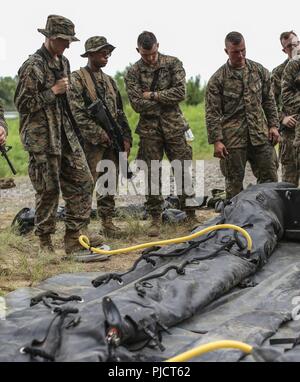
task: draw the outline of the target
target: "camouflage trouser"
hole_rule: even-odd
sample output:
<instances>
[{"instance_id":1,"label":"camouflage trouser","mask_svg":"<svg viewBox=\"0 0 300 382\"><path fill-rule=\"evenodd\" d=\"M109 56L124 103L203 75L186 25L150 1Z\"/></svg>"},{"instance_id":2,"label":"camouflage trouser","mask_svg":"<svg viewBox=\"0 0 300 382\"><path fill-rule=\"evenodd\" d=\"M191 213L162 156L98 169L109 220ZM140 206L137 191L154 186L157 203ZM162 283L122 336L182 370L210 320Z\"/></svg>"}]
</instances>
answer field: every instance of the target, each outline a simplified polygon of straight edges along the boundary
<instances>
[{"instance_id":1,"label":"camouflage trouser","mask_svg":"<svg viewBox=\"0 0 300 382\"><path fill-rule=\"evenodd\" d=\"M252 171L254 175L257 179L259 184L263 182L260 182L260 177L261 179L259 172L261 166L255 161L249 161L250 166ZM275 147L273 147L272 156L272 164L273 162L277 169L278 171L279 165L279 159L277 153L275 149Z\"/></svg>"},{"instance_id":2,"label":"camouflage trouser","mask_svg":"<svg viewBox=\"0 0 300 382\"><path fill-rule=\"evenodd\" d=\"M93 180L83 153L82 151L72 152L68 144L63 146L61 156L44 153L29 153L29 176L36 192L36 208L35 223L36 227L35 234L39 236L47 234L55 234L57 206L58 208L60 188L65 202L66 214L65 221L66 229L74 231L78 231L89 223L91 208L91 199L93 187Z\"/></svg>"},{"instance_id":3,"label":"camouflage trouser","mask_svg":"<svg viewBox=\"0 0 300 382\"><path fill-rule=\"evenodd\" d=\"M244 179L246 162L250 161L251 167L256 169L255 175L257 178L257 183L278 182L277 169L277 164L274 160L274 147L270 144L266 144L258 146L255 146L248 144L247 148L228 149L229 154L225 159L221 159L220 163L221 171L225 178L226 196L229 200L243 190L243 181Z\"/></svg>"},{"instance_id":4,"label":"camouflage trouser","mask_svg":"<svg viewBox=\"0 0 300 382\"><path fill-rule=\"evenodd\" d=\"M162 161L164 154L164 152L170 162L178 160L183 168L183 164L185 160L192 161L192 149L186 141L184 134L180 134L180 135L167 140L162 136L157 136L153 139L142 137L140 139L137 159L142 160L146 163L148 170L148 195L146 195L146 201L145 205L149 214L156 216L162 212L163 206L163 199L161 195L161 172L160 170L158 178L151 179L151 160ZM180 203L180 209L185 210L186 208L185 203L186 199L191 197L194 195L186 195L184 187L178 195ZM181 179L175 179L177 184L191 183L191 180L184 180L184 171L181 172ZM152 195L151 189L155 188L160 190L159 195ZM176 175L176 170L173 174Z\"/></svg>"},{"instance_id":5,"label":"camouflage trouser","mask_svg":"<svg viewBox=\"0 0 300 382\"><path fill-rule=\"evenodd\" d=\"M289 130L282 133L282 139L279 145L279 158L282 165L282 182L288 182L294 184L298 187L299 172L297 171L296 150L293 145L294 137L295 139L295 134L294 130Z\"/></svg>"},{"instance_id":6,"label":"camouflage trouser","mask_svg":"<svg viewBox=\"0 0 300 382\"><path fill-rule=\"evenodd\" d=\"M116 175L116 185L118 178L118 170L117 161L114 152L111 148L105 148L99 145L93 145L86 142L84 146L84 149L86 156L87 161L94 180L94 184L97 186L96 189L97 211L99 217L113 216L115 208L115 195L109 195L103 187L101 187L101 182L96 183L100 177L106 173L104 172L97 172L97 166L101 160L111 160L115 164L116 168L115 177Z\"/></svg>"}]
</instances>

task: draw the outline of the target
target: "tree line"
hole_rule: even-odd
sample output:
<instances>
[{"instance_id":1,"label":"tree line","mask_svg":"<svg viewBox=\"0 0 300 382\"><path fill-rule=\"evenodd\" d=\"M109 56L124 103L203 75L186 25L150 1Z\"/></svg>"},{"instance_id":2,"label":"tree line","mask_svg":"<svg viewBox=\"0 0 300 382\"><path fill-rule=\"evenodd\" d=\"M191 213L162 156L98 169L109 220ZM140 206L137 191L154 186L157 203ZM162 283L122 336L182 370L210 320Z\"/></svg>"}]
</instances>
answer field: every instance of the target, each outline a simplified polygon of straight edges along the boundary
<instances>
[{"instance_id":1,"label":"tree line","mask_svg":"<svg viewBox=\"0 0 300 382\"><path fill-rule=\"evenodd\" d=\"M17 84L17 76L13 77L5 76L7 77L0 77L0 98L6 111L15 111L16 109L14 103L14 95ZM186 104L191 105L197 105L203 102L205 94L206 84L202 85L200 75L189 78L186 84L187 92ZM119 71L115 74L114 78L120 91L123 101L125 105L129 103L128 97L125 88L124 77L125 71Z\"/></svg>"}]
</instances>

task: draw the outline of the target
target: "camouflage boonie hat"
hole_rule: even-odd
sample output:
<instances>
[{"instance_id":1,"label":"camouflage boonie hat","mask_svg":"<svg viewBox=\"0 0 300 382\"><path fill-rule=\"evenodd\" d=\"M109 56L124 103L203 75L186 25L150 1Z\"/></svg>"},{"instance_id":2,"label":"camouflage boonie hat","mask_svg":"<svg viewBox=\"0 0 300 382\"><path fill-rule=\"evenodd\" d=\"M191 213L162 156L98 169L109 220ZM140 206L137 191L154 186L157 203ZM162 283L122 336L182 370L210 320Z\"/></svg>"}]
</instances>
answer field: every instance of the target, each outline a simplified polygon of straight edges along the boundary
<instances>
[{"instance_id":1,"label":"camouflage boonie hat","mask_svg":"<svg viewBox=\"0 0 300 382\"><path fill-rule=\"evenodd\" d=\"M53 38L61 38L67 40L71 42L80 40L75 37L75 27L71 20L68 19L62 16L54 15L49 15L47 19L47 21L45 29L38 29L38 31L48 38L52 37Z\"/></svg>"},{"instance_id":2,"label":"camouflage boonie hat","mask_svg":"<svg viewBox=\"0 0 300 382\"><path fill-rule=\"evenodd\" d=\"M113 51L115 48L114 46L108 43L106 38L102 36L96 36L89 38L85 43L85 53L82 54L81 57L87 57L89 52L95 52L104 48L107 48L111 50L109 51Z\"/></svg>"}]
</instances>

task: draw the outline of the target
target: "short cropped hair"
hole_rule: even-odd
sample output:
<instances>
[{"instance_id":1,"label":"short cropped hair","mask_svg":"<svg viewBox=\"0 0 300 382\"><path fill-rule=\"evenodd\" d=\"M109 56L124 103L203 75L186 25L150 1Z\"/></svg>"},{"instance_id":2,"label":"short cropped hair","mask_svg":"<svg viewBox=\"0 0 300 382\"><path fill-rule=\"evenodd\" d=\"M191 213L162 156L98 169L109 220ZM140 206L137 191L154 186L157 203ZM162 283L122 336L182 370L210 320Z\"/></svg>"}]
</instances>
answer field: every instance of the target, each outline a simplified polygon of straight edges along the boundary
<instances>
[{"instance_id":1,"label":"short cropped hair","mask_svg":"<svg viewBox=\"0 0 300 382\"><path fill-rule=\"evenodd\" d=\"M282 32L280 36L280 41L282 45L282 41L285 41L290 38L291 35L295 35L293 36L297 37L296 33L292 30L293 31Z\"/></svg>"},{"instance_id":2,"label":"short cropped hair","mask_svg":"<svg viewBox=\"0 0 300 382\"><path fill-rule=\"evenodd\" d=\"M226 47L228 43L230 43L234 45L237 45L241 43L244 39L243 35L241 33L234 31L229 33L228 33L226 37L225 38L225 45Z\"/></svg>"},{"instance_id":3,"label":"short cropped hair","mask_svg":"<svg viewBox=\"0 0 300 382\"><path fill-rule=\"evenodd\" d=\"M153 46L153 45L157 43L157 41L156 37L152 32L144 31L138 37L137 43L138 47L140 47L146 50L151 50Z\"/></svg>"}]
</instances>

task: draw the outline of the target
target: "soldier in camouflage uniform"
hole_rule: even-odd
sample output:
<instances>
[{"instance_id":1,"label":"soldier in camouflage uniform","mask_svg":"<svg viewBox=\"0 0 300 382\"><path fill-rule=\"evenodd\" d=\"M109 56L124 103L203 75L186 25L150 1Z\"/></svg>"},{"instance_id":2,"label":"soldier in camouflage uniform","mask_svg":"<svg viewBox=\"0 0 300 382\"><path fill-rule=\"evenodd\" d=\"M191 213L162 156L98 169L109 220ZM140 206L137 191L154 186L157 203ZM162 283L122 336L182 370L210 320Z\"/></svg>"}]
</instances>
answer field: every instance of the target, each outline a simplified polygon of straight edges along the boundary
<instances>
[{"instance_id":1,"label":"soldier in camouflage uniform","mask_svg":"<svg viewBox=\"0 0 300 382\"><path fill-rule=\"evenodd\" d=\"M86 67L72 73L71 82L71 89L70 96L73 113L84 140L84 149L89 166L95 182L105 173L96 171L98 163L102 160L111 160L118 168L118 159L113 149L109 138L105 131L87 109L97 99L96 86L109 110L111 114L119 124L123 131L125 150L129 156L131 144L131 132L123 108L121 97L114 80L103 72L101 68L105 67L112 52L115 48L107 42L106 38L101 36L95 36L88 39L85 44L85 53L80 56L84 57L88 57L88 63ZM121 230L113 223L112 218L115 206L114 195L110 195L104 190L100 189L100 182L96 191L98 216L102 219L103 232L106 236L113 237L117 237L121 236ZM92 79L90 72L94 75ZM94 85L93 78L96 82Z\"/></svg>"},{"instance_id":2,"label":"soldier in camouflage uniform","mask_svg":"<svg viewBox=\"0 0 300 382\"><path fill-rule=\"evenodd\" d=\"M1 101L0 102L0 145L1 145L5 144L7 133L8 132L7 125L4 118L4 110Z\"/></svg>"},{"instance_id":3,"label":"soldier in camouflage uniform","mask_svg":"<svg viewBox=\"0 0 300 382\"><path fill-rule=\"evenodd\" d=\"M295 130L296 120L294 115L287 115L283 110L281 95L281 82L283 74L287 64L292 57L294 49L299 43L297 35L292 31L288 32L283 32L280 36L280 41L283 47L282 51L288 55L288 58L281 64L272 71L272 77L271 75L273 90L278 110L279 119L281 124L282 138L279 144L279 156L282 166L282 181L292 183L298 186L298 177L296 167L296 162L293 144L295 136Z\"/></svg>"},{"instance_id":4,"label":"soldier in camouflage uniform","mask_svg":"<svg viewBox=\"0 0 300 382\"><path fill-rule=\"evenodd\" d=\"M66 213L65 225L66 229L64 241L66 254L69 254L81 248L78 239L79 235L85 231L89 222L91 207L91 196L93 188L93 180L77 136L68 103L69 76L70 72L69 62L63 55L64 50L69 47L70 43L78 40L75 36L74 25L71 21L61 16L49 15L45 29L38 29L46 38L42 48L28 58L19 70L19 79L15 95L15 103L20 115L20 133L22 142L25 149L29 154L29 175L36 193L36 214L35 219L36 229L35 233L39 237L41 250L54 251L51 236L55 233L56 217L60 190L65 201ZM102 243L102 239L98 234L91 237L92 245L98 245Z\"/></svg>"},{"instance_id":5,"label":"soldier in camouflage uniform","mask_svg":"<svg viewBox=\"0 0 300 382\"><path fill-rule=\"evenodd\" d=\"M274 145L278 142L279 136L278 128L279 124L275 101L271 86L270 73L261 65L245 58L246 52L245 43L242 35L237 32L231 32L225 38L225 51L229 57L229 61L219 69L211 78L208 83L206 93L206 121L209 143L214 145L214 156L220 158L221 170L225 178L226 194L228 200L242 191L246 162L249 161L256 170L255 174L258 178L258 183L277 182L277 165L274 159Z\"/></svg>"},{"instance_id":6,"label":"soldier in camouflage uniform","mask_svg":"<svg viewBox=\"0 0 300 382\"><path fill-rule=\"evenodd\" d=\"M283 112L286 115L291 115L295 118L296 122L295 127L295 136L293 141L294 155L296 165L294 180L294 184L298 185L300 172L300 44L298 38L293 44L292 60L290 59L285 68L282 78L282 98Z\"/></svg>"},{"instance_id":7,"label":"soldier in camouflage uniform","mask_svg":"<svg viewBox=\"0 0 300 382\"><path fill-rule=\"evenodd\" d=\"M130 67L125 77L127 91L130 102L133 108L140 116L136 132L140 136L138 159L145 161L148 167L148 184L150 191L146 197L146 209L152 217L152 223L149 232L149 236L158 236L160 227L160 215L162 211L162 195L152 195L151 189L155 186L153 178L151 183L151 161L162 161L164 152L170 161L178 160L183 165L184 160L192 160L192 148L186 143L185 132L188 128L178 104L185 99L186 92L185 85L185 72L181 62L175 57L164 55L158 52L159 45L153 33L144 31L138 38L137 45L137 50L141 56L140 60ZM187 196L183 190L180 200L182 210L186 210L185 203ZM195 220L195 210L187 210L189 220ZM154 181L161 183L161 176Z\"/></svg>"}]
</instances>

